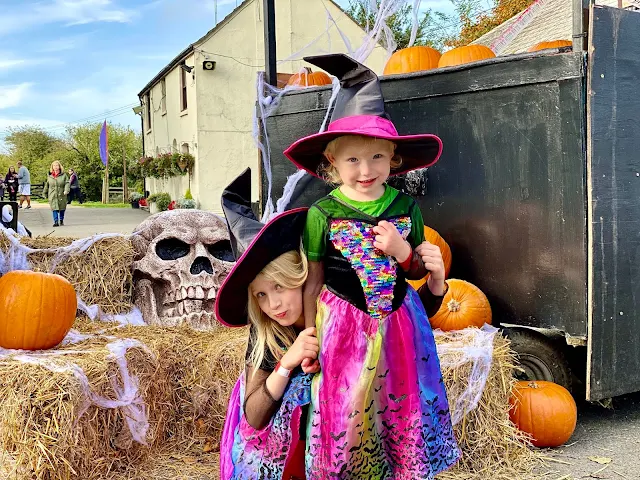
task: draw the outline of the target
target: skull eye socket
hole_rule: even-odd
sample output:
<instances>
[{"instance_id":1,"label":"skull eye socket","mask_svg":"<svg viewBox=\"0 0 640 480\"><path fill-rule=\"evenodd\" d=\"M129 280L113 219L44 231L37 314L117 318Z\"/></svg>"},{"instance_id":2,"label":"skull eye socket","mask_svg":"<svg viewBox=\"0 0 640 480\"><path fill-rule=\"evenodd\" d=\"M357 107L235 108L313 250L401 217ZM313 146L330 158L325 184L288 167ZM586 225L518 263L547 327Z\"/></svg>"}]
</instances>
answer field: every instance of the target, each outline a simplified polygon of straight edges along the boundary
<instances>
[{"instance_id":1,"label":"skull eye socket","mask_svg":"<svg viewBox=\"0 0 640 480\"><path fill-rule=\"evenodd\" d=\"M222 240L207 246L208 250L210 254L219 260L230 262L235 262L235 258L232 251L230 241L228 240Z\"/></svg>"},{"instance_id":2,"label":"skull eye socket","mask_svg":"<svg viewBox=\"0 0 640 480\"><path fill-rule=\"evenodd\" d=\"M191 248L190 245L176 238L167 238L158 242L155 247L156 253L162 260L176 260L189 254Z\"/></svg>"}]
</instances>

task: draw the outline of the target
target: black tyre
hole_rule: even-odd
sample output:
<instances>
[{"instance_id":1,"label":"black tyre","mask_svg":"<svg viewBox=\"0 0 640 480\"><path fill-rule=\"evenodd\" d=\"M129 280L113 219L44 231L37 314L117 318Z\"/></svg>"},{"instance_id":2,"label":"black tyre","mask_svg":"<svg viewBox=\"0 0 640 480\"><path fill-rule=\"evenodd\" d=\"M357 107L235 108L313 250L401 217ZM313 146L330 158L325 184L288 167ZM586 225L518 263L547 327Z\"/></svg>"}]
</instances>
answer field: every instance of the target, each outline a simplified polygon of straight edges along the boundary
<instances>
[{"instance_id":1,"label":"black tyre","mask_svg":"<svg viewBox=\"0 0 640 480\"><path fill-rule=\"evenodd\" d=\"M563 350L562 344L536 331L525 329L516 329L510 328L504 330L511 343L511 348L517 353L522 371L516 372L516 377L520 380L542 380L556 383L572 391L572 375L570 367Z\"/></svg>"}]
</instances>

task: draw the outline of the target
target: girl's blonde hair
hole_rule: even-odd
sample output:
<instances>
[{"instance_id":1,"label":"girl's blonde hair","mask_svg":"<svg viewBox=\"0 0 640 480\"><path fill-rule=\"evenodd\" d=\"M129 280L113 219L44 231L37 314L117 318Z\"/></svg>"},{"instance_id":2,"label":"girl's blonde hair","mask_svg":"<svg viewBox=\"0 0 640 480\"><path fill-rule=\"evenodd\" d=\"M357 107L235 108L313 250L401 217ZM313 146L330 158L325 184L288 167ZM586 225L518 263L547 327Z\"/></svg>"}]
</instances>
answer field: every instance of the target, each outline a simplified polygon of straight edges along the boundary
<instances>
[{"instance_id":1,"label":"girl's blonde hair","mask_svg":"<svg viewBox=\"0 0 640 480\"><path fill-rule=\"evenodd\" d=\"M60 163L62 162L55 160L57 161L53 161L50 166L50 172L53 173L54 171L53 166L56 162L57 163L60 165L60 173L64 173L64 169L62 164Z\"/></svg>"},{"instance_id":2,"label":"girl's blonde hair","mask_svg":"<svg viewBox=\"0 0 640 480\"><path fill-rule=\"evenodd\" d=\"M278 361L283 354L282 347L289 348L293 343L297 336L295 329L291 326L283 327L266 315L261 309L256 298L248 287L248 314L249 320L256 333L256 337L247 362L254 367L254 374L262 363L266 348ZM300 288L306 281L308 272L308 264L306 256L299 251L292 250L281 255L269 263L259 274L287 289Z\"/></svg>"},{"instance_id":3,"label":"girl's blonde hair","mask_svg":"<svg viewBox=\"0 0 640 480\"><path fill-rule=\"evenodd\" d=\"M325 148L324 152L325 160L318 166L318 175L330 183L338 185L342 183L341 179L337 170L333 164L328 160L328 155L334 156L346 139L353 139L355 138L363 140L367 146L374 143L383 142L390 144L392 151L395 152L396 144L389 140L359 135L343 135L329 142ZM399 168L402 164L402 157L394 152L390 164L392 170Z\"/></svg>"}]
</instances>

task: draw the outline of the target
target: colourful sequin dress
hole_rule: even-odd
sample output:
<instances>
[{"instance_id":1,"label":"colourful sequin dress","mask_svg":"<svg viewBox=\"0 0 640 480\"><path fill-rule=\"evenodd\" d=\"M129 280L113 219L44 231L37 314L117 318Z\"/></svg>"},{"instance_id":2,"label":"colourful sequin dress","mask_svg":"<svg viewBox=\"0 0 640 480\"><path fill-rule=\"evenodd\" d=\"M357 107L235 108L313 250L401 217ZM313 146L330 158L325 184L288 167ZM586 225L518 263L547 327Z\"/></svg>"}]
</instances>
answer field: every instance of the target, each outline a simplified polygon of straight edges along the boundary
<instances>
[{"instance_id":1,"label":"colourful sequin dress","mask_svg":"<svg viewBox=\"0 0 640 480\"><path fill-rule=\"evenodd\" d=\"M390 220L414 248L424 240L422 218L414 200L386 186L383 204L375 216L360 210L336 191L315 203L309 212L305 243L310 260L324 262L325 284L319 297L316 321L320 343L321 371L312 381L306 462L307 479L429 479L456 463L460 454L452 429L447 400L432 332L424 308L416 291L407 284L404 273L395 260L373 247L373 227L382 219ZM318 242L319 229L324 237Z\"/></svg>"}]
</instances>

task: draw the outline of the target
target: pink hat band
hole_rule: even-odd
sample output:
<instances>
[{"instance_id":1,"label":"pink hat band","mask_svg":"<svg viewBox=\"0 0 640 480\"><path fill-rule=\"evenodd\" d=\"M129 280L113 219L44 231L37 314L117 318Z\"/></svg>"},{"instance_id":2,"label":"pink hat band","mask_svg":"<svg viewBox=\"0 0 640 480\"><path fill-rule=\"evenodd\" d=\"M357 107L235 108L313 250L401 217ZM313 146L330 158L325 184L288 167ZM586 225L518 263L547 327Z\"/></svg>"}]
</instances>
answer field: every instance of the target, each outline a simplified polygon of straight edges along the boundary
<instances>
[{"instance_id":1,"label":"pink hat band","mask_svg":"<svg viewBox=\"0 0 640 480\"><path fill-rule=\"evenodd\" d=\"M394 124L389 119L374 115L359 115L355 116L349 116L340 118L330 123L327 129L328 132L335 131L352 131L354 135L361 134L366 136L387 138L399 136Z\"/></svg>"}]
</instances>

